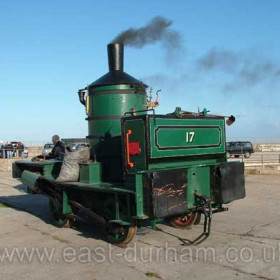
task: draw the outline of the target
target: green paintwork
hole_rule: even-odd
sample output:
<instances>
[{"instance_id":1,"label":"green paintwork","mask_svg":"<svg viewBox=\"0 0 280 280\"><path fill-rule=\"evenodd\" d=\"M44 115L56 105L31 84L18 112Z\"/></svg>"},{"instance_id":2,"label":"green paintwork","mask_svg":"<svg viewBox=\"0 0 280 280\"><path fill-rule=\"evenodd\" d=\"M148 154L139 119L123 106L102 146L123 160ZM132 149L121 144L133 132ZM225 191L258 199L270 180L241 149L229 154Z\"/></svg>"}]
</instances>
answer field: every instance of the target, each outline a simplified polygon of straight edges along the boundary
<instances>
[{"instance_id":1,"label":"green paintwork","mask_svg":"<svg viewBox=\"0 0 280 280\"><path fill-rule=\"evenodd\" d=\"M28 187L34 191L36 191L36 186L37 180L40 176L40 174L31 172L26 170L24 171L23 171L22 175L21 180L24 185Z\"/></svg>"},{"instance_id":2,"label":"green paintwork","mask_svg":"<svg viewBox=\"0 0 280 280\"><path fill-rule=\"evenodd\" d=\"M94 87L90 89L90 94L89 111L88 118L89 116L88 125L89 135L100 137L103 137L107 135L113 136L117 136L121 134L121 126L120 119L126 112L130 112L132 108L137 111L141 111L146 109L145 105L146 99L145 88L139 88L134 87L134 88L129 85L112 85L110 86L104 86ZM94 152L96 151L96 145L101 141L98 139L90 139L90 143L91 147ZM135 93L131 93L134 89Z\"/></svg>"},{"instance_id":3,"label":"green paintwork","mask_svg":"<svg viewBox=\"0 0 280 280\"><path fill-rule=\"evenodd\" d=\"M79 181L83 183L100 183L101 181L101 164L97 162L92 162L88 163L84 163L80 164L80 179Z\"/></svg>"},{"instance_id":4,"label":"green paintwork","mask_svg":"<svg viewBox=\"0 0 280 280\"><path fill-rule=\"evenodd\" d=\"M124 150L126 171L131 174L147 172L147 170L152 171L167 169L174 169L182 167L189 167L215 164L226 161L225 154L225 142L224 119L203 118L201 119L184 119L164 118L161 116L152 116L150 115L144 118L140 117L134 119L128 118L123 120L123 131L122 137ZM137 155L130 155L128 159L133 163L133 167L129 166L127 159L127 146L126 135L129 130L133 131L129 136L129 143L136 142L140 143L141 152ZM191 143L187 143L186 134L189 132L194 132L194 136ZM200 157L206 155L208 157Z\"/></svg>"},{"instance_id":5,"label":"green paintwork","mask_svg":"<svg viewBox=\"0 0 280 280\"><path fill-rule=\"evenodd\" d=\"M36 173L47 176L50 176L54 178L58 177L58 175L60 171L62 163L61 161L50 160L35 162L29 160L25 160L23 161L18 161L13 164L13 178L21 178L22 174L22 172L26 170L31 172Z\"/></svg>"},{"instance_id":6,"label":"green paintwork","mask_svg":"<svg viewBox=\"0 0 280 280\"><path fill-rule=\"evenodd\" d=\"M72 209L70 204L69 206L68 200L68 196L66 192L67 191L63 191L63 196L62 209L62 213L65 214L70 214L72 213Z\"/></svg>"},{"instance_id":7,"label":"green paintwork","mask_svg":"<svg viewBox=\"0 0 280 280\"><path fill-rule=\"evenodd\" d=\"M120 91L130 90L132 89L129 84L121 84L117 85L105 85L93 87L90 88L91 93L95 91L107 91L122 90ZM133 85L133 88L137 90L141 90L144 88L139 86Z\"/></svg>"},{"instance_id":8,"label":"green paintwork","mask_svg":"<svg viewBox=\"0 0 280 280\"><path fill-rule=\"evenodd\" d=\"M92 95L90 102L90 109L89 114L95 116L123 116L125 112L129 112L133 107L136 111L139 110L144 110L143 104L146 99L146 95L142 93L138 94L127 93L129 94L121 93L120 94L116 93L112 94L111 92L105 93L98 95Z\"/></svg>"},{"instance_id":9,"label":"green paintwork","mask_svg":"<svg viewBox=\"0 0 280 280\"><path fill-rule=\"evenodd\" d=\"M199 168L190 168L187 170L188 174L187 179L187 198L188 208L190 209L196 207L194 192L197 191L197 193L203 195L207 197L210 197L210 172L209 167L201 167Z\"/></svg>"},{"instance_id":10,"label":"green paintwork","mask_svg":"<svg viewBox=\"0 0 280 280\"><path fill-rule=\"evenodd\" d=\"M125 226L130 226L132 224L132 220L130 218L129 221L125 221L120 219L118 220L110 220L110 224L111 223L117 224Z\"/></svg>"},{"instance_id":11,"label":"green paintwork","mask_svg":"<svg viewBox=\"0 0 280 280\"><path fill-rule=\"evenodd\" d=\"M117 187L116 185L102 182L103 183L91 183L73 182L63 182L65 183L60 183L60 185L65 187L66 188L77 189L94 191L99 192L109 193L114 194L112 193L131 194L135 194L135 192L131 190L124 188L124 186L119 186Z\"/></svg>"},{"instance_id":12,"label":"green paintwork","mask_svg":"<svg viewBox=\"0 0 280 280\"><path fill-rule=\"evenodd\" d=\"M62 227L67 223L68 219L63 214L63 209L61 209L61 205L60 205L59 201L50 199L49 202L49 211L51 218L56 225L60 227Z\"/></svg>"},{"instance_id":13,"label":"green paintwork","mask_svg":"<svg viewBox=\"0 0 280 280\"><path fill-rule=\"evenodd\" d=\"M224 127L224 119L179 119L150 118L150 156L152 159L168 157L176 157L191 156L215 154L225 154Z\"/></svg>"},{"instance_id":14,"label":"green paintwork","mask_svg":"<svg viewBox=\"0 0 280 280\"><path fill-rule=\"evenodd\" d=\"M143 175L139 174L138 174L134 176L136 176L136 208L137 218L140 219L146 219L148 218L145 214L144 216L143 203Z\"/></svg>"}]
</instances>

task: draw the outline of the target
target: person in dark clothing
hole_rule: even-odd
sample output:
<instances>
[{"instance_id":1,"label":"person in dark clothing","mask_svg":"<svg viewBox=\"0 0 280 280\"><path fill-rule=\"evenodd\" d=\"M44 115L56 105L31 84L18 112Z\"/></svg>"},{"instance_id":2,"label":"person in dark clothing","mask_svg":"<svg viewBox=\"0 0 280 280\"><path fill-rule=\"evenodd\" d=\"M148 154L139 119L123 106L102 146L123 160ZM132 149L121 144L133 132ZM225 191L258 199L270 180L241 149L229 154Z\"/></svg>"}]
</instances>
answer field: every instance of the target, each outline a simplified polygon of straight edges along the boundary
<instances>
[{"instance_id":1,"label":"person in dark clothing","mask_svg":"<svg viewBox=\"0 0 280 280\"><path fill-rule=\"evenodd\" d=\"M14 148L12 144L9 142L8 142L5 147L6 153L6 158L12 158L13 156L13 152Z\"/></svg>"},{"instance_id":2,"label":"person in dark clothing","mask_svg":"<svg viewBox=\"0 0 280 280\"><path fill-rule=\"evenodd\" d=\"M58 135L54 135L52 138L52 141L55 146L53 147L52 152L47 155L39 155L32 158L32 161L39 161L51 159L59 160L63 160L65 153L65 146L64 144L60 139Z\"/></svg>"},{"instance_id":3,"label":"person in dark clothing","mask_svg":"<svg viewBox=\"0 0 280 280\"><path fill-rule=\"evenodd\" d=\"M5 145L4 144L0 144L0 158L5 158Z\"/></svg>"},{"instance_id":4,"label":"person in dark clothing","mask_svg":"<svg viewBox=\"0 0 280 280\"><path fill-rule=\"evenodd\" d=\"M24 151L24 144L20 142L19 141L17 145L18 153L18 154L20 158L23 157Z\"/></svg>"},{"instance_id":5,"label":"person in dark clothing","mask_svg":"<svg viewBox=\"0 0 280 280\"><path fill-rule=\"evenodd\" d=\"M59 160L63 160L65 153L65 146L64 144L60 139L58 135L54 135L52 138L52 141L55 146L53 147L52 151L49 155L48 158L51 158Z\"/></svg>"}]
</instances>

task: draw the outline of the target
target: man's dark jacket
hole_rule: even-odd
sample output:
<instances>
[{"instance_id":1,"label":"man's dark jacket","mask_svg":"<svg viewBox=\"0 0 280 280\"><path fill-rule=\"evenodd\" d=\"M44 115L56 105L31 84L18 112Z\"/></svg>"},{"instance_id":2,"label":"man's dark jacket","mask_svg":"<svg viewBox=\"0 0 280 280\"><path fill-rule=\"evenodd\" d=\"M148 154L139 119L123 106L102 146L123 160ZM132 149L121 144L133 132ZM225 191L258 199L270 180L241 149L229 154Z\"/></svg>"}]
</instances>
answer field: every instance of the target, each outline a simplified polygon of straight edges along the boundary
<instances>
[{"instance_id":1,"label":"man's dark jacket","mask_svg":"<svg viewBox=\"0 0 280 280\"><path fill-rule=\"evenodd\" d=\"M51 153L48 155L52 158L59 160L63 160L65 153L65 147L63 142L59 141L58 141L53 148Z\"/></svg>"}]
</instances>

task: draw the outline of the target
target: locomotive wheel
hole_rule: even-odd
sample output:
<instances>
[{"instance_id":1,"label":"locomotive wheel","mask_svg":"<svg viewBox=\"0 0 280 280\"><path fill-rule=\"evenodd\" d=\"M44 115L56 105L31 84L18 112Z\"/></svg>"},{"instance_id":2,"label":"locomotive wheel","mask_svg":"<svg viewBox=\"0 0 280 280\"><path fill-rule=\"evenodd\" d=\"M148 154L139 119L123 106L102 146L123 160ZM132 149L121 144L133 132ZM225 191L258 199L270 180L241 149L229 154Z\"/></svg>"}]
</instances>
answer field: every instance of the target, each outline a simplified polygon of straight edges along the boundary
<instances>
[{"instance_id":1,"label":"locomotive wheel","mask_svg":"<svg viewBox=\"0 0 280 280\"><path fill-rule=\"evenodd\" d=\"M119 246L122 247L126 245L131 242L135 235L137 230L137 227L134 223L133 225L127 226L116 225L114 229L113 230L109 230L107 231L107 235L106 237L107 241L111 243Z\"/></svg>"},{"instance_id":2,"label":"locomotive wheel","mask_svg":"<svg viewBox=\"0 0 280 280\"><path fill-rule=\"evenodd\" d=\"M121 225L117 223L109 223L109 226L106 231L106 240L110 243L114 244L120 247L124 247L130 242L131 242L135 235L137 230L137 226L135 222L132 223L134 224L128 225ZM115 219L116 215L115 210L115 200L112 198L108 198L105 203L104 206L104 217L107 221L108 222ZM119 202L119 211L121 215L125 210L126 209L124 204L120 201Z\"/></svg>"},{"instance_id":3,"label":"locomotive wheel","mask_svg":"<svg viewBox=\"0 0 280 280\"><path fill-rule=\"evenodd\" d=\"M192 225L196 222L200 222L200 220L198 221L198 215L200 215L196 212L191 212L193 213L183 215L178 217L174 217L169 220L169 221L174 227L182 229L190 229Z\"/></svg>"},{"instance_id":4,"label":"locomotive wheel","mask_svg":"<svg viewBox=\"0 0 280 280\"><path fill-rule=\"evenodd\" d=\"M69 228L73 225L74 221L73 219L68 218L64 215L62 213L62 208L60 204L58 203L54 203L52 199L49 199L49 211L50 217L54 225L60 228Z\"/></svg>"}]
</instances>

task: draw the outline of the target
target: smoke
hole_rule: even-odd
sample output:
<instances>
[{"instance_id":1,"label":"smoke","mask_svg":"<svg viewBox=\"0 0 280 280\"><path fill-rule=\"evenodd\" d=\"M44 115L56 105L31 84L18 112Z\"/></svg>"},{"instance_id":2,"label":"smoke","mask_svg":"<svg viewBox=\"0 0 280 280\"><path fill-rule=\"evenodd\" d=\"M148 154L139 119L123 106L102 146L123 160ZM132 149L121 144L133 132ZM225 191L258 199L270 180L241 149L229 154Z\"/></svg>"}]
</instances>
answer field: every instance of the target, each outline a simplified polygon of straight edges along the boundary
<instances>
[{"instance_id":1,"label":"smoke","mask_svg":"<svg viewBox=\"0 0 280 280\"><path fill-rule=\"evenodd\" d=\"M111 43L121 43L127 46L138 48L143 48L145 45L154 44L158 42L162 42L163 46L168 50L173 49L177 49L181 47L181 35L177 31L169 29L173 22L169 20L160 16L154 18L145 26L137 29L133 28L128 29L120 33Z\"/></svg>"},{"instance_id":2,"label":"smoke","mask_svg":"<svg viewBox=\"0 0 280 280\"><path fill-rule=\"evenodd\" d=\"M280 66L276 63L259 55L250 52L240 53L235 52L226 50L222 50L212 49L202 57L197 60L196 64L199 71L211 72L218 71L222 72L228 75L229 81L224 84L224 89L229 90L236 90L244 86L249 87L253 87L266 80L270 80L272 81L280 77Z\"/></svg>"},{"instance_id":3,"label":"smoke","mask_svg":"<svg viewBox=\"0 0 280 280\"><path fill-rule=\"evenodd\" d=\"M224 81L222 86L224 90L229 91L238 90L241 88L247 88L256 86L265 81L275 82L279 80L280 74L280 65L274 61L267 59L260 55L249 51L239 52L212 48L204 55L195 61L193 73L198 80L202 73L213 74L217 73L222 77L220 81ZM160 16L156 16L146 25L139 28L130 28L120 33L111 43L121 43L127 46L138 48L142 48L147 45L154 44L160 42L166 51L166 61L169 66L175 64L178 71L179 62L181 63L185 60L182 56L184 53L181 34L178 31L171 29L172 21ZM187 73L181 74L185 83ZM171 76L174 77L174 72Z\"/></svg>"},{"instance_id":4,"label":"smoke","mask_svg":"<svg viewBox=\"0 0 280 280\"><path fill-rule=\"evenodd\" d=\"M220 51L219 51L215 49L211 49L207 54L202 57L197 61L198 67L201 70L209 71L212 70L219 69L226 72L230 72L234 71L237 67L239 62L237 54L234 53L226 50Z\"/></svg>"}]
</instances>

